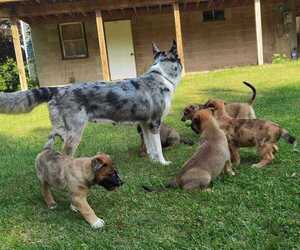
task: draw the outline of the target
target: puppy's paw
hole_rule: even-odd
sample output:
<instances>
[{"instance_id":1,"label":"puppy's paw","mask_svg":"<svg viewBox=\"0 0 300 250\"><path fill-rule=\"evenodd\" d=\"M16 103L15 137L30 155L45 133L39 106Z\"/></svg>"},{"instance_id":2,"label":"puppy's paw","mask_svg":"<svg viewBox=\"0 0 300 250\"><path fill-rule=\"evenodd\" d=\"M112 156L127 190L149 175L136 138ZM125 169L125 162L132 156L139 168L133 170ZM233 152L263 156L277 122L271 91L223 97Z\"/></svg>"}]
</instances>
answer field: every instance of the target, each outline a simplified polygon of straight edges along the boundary
<instances>
[{"instance_id":1,"label":"puppy's paw","mask_svg":"<svg viewBox=\"0 0 300 250\"><path fill-rule=\"evenodd\" d=\"M103 220L99 218L98 217L96 221L93 225L92 223L91 226L93 229L98 229L104 227L105 223L104 220Z\"/></svg>"},{"instance_id":2,"label":"puppy's paw","mask_svg":"<svg viewBox=\"0 0 300 250\"><path fill-rule=\"evenodd\" d=\"M75 212L79 212L79 209L71 203L70 205L70 209Z\"/></svg>"},{"instance_id":3,"label":"puppy's paw","mask_svg":"<svg viewBox=\"0 0 300 250\"><path fill-rule=\"evenodd\" d=\"M259 163L255 163L257 164L252 164L251 167L254 168L261 169L263 166Z\"/></svg>"},{"instance_id":4,"label":"puppy's paw","mask_svg":"<svg viewBox=\"0 0 300 250\"><path fill-rule=\"evenodd\" d=\"M48 205L48 208L51 210L53 210L57 208L57 203L52 203Z\"/></svg>"},{"instance_id":5,"label":"puppy's paw","mask_svg":"<svg viewBox=\"0 0 300 250\"><path fill-rule=\"evenodd\" d=\"M233 170L229 170L228 173L230 176L235 176L236 175L234 171Z\"/></svg>"}]
</instances>

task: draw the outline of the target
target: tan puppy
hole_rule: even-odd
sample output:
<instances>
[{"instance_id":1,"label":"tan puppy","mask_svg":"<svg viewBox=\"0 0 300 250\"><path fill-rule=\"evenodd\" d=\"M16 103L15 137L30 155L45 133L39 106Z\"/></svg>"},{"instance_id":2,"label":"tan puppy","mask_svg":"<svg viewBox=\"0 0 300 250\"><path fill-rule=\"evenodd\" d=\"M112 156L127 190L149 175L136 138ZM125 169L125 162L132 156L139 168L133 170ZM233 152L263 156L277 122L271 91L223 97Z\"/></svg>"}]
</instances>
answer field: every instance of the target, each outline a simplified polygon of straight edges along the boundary
<instances>
[{"instance_id":1,"label":"tan puppy","mask_svg":"<svg viewBox=\"0 0 300 250\"><path fill-rule=\"evenodd\" d=\"M174 146L179 144L182 143L189 145L193 145L195 143L194 142L186 138L184 138L173 128L163 123L161 123L160 130L160 138L162 146L162 148L166 148ZM144 139L141 127L138 124L137 129L141 139L141 145L139 150L140 154L140 156L145 156L146 154L146 149L144 141Z\"/></svg>"},{"instance_id":2,"label":"tan puppy","mask_svg":"<svg viewBox=\"0 0 300 250\"><path fill-rule=\"evenodd\" d=\"M204 110L196 111L192 123L192 129L196 132L201 134L201 145L195 154L184 164L183 168L177 176L165 186L166 188L177 187L187 190L195 189L197 188L206 189L213 180L220 175L223 170L234 175L234 173L231 168L230 154L226 137L224 132L219 128L218 124L212 115L210 110L206 109ZM163 191L161 190L154 190L150 188L144 187L145 191Z\"/></svg>"},{"instance_id":3,"label":"tan puppy","mask_svg":"<svg viewBox=\"0 0 300 250\"><path fill-rule=\"evenodd\" d=\"M75 211L79 211L88 223L94 228L100 228L104 226L104 221L96 216L95 212L93 210L89 205L87 201L87 195L91 186L97 184L102 186L108 190L113 190L123 184L118 175L117 171L113 166L112 161L108 155L104 154L99 154L90 158L73 158L54 151L50 149L45 149L36 157L36 165L37 175L40 181L43 196L48 208L53 209L57 206L49 187L59 188L61 189L66 188L69 190L71 197L71 209Z\"/></svg>"},{"instance_id":4,"label":"tan puppy","mask_svg":"<svg viewBox=\"0 0 300 250\"><path fill-rule=\"evenodd\" d=\"M256 90L254 86L253 86L249 83L244 81L243 83L247 86L252 89L253 93L252 98L246 103L227 103L226 102L225 107L227 114L233 118L246 119L255 119L256 117L255 112L253 108L253 105L255 101L256 97ZM195 112L198 110L207 108L207 103L211 102L210 101L210 100L205 104L195 104L187 106L183 111L183 115L180 121L184 121L191 120Z\"/></svg>"},{"instance_id":5,"label":"tan puppy","mask_svg":"<svg viewBox=\"0 0 300 250\"><path fill-rule=\"evenodd\" d=\"M295 138L289 134L287 130L272 122L258 119L235 119L230 117L227 113L225 109L225 103L221 100L214 100L207 104L216 110L214 114L221 128L226 134L228 140L231 153L231 158L232 162L238 165L240 162L239 147L256 147L260 155L261 159L259 163L252 165L255 167L261 168L271 163L274 158L275 153L277 153L278 151L277 141L281 138L290 144L293 144L295 149L297 143Z\"/></svg>"}]
</instances>

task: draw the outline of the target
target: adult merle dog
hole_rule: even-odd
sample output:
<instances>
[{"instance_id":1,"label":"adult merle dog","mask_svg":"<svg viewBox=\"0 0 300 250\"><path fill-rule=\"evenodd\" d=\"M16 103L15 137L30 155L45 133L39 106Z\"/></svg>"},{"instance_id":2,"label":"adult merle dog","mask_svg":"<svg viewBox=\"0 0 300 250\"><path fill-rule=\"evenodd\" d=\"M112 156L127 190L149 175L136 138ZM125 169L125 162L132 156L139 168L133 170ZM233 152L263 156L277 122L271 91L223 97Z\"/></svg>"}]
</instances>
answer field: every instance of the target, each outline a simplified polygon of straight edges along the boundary
<instances>
[{"instance_id":1,"label":"adult merle dog","mask_svg":"<svg viewBox=\"0 0 300 250\"><path fill-rule=\"evenodd\" d=\"M63 152L69 155L73 155L80 142L82 133L88 121L99 122L106 120L117 122L134 122L141 125L148 154L152 160L158 161L162 164L166 164L171 163L164 159L161 146L159 130L162 119L166 116L170 108L172 95L181 79L182 66L177 51L177 46L174 40L171 49L166 53L162 51L153 43L154 61L147 72L137 78L121 80L116 82L109 82L99 81L75 84L62 87L44 87L36 89L11 93L0 93L0 113L22 113L29 112L38 105L44 102L48 102L50 117L53 127L45 147L49 148L53 147L56 135L64 141Z\"/></svg>"}]
</instances>

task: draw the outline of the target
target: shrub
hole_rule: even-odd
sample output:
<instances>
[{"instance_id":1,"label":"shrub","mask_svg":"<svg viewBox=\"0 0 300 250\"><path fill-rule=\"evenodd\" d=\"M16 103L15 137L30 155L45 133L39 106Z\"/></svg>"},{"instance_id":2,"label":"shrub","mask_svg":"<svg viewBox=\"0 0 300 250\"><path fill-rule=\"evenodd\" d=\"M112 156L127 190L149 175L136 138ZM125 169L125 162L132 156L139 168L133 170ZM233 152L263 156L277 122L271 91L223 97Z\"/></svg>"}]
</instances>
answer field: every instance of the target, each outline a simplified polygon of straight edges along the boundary
<instances>
[{"instance_id":1,"label":"shrub","mask_svg":"<svg viewBox=\"0 0 300 250\"><path fill-rule=\"evenodd\" d=\"M14 59L10 58L8 58L0 67L0 91L9 92L20 90L20 84L18 72L17 65ZM26 69L26 74L28 82L28 87L31 88L38 87L39 83L28 78L27 70Z\"/></svg>"},{"instance_id":2,"label":"shrub","mask_svg":"<svg viewBox=\"0 0 300 250\"><path fill-rule=\"evenodd\" d=\"M12 58L8 58L0 67L0 91L9 92L15 91L19 89L19 78L18 71L16 63Z\"/></svg>"},{"instance_id":3,"label":"shrub","mask_svg":"<svg viewBox=\"0 0 300 250\"><path fill-rule=\"evenodd\" d=\"M290 61L290 59L284 54L273 54L272 60L272 64L280 64L285 63Z\"/></svg>"}]
</instances>

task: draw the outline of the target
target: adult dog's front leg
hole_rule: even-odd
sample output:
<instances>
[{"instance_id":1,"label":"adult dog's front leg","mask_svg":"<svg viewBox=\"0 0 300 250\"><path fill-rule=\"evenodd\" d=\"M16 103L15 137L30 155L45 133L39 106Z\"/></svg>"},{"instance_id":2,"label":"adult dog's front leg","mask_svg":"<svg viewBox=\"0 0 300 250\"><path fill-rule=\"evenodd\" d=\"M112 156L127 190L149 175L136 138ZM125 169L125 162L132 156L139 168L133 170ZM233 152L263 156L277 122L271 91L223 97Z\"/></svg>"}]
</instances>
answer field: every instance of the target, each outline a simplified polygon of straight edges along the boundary
<instances>
[{"instance_id":1,"label":"adult dog's front leg","mask_svg":"<svg viewBox=\"0 0 300 250\"><path fill-rule=\"evenodd\" d=\"M162 152L162 148L161 143L159 131L156 133L151 132L147 125L141 125L143 132L145 144L146 144L147 152L150 158L155 161L159 161L161 164L166 165L170 164L171 162L165 160Z\"/></svg>"}]
</instances>

